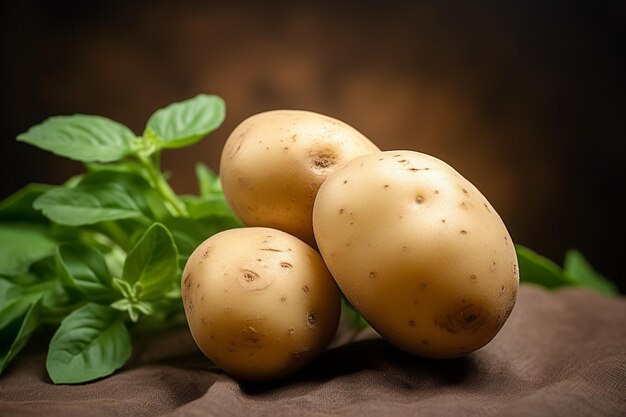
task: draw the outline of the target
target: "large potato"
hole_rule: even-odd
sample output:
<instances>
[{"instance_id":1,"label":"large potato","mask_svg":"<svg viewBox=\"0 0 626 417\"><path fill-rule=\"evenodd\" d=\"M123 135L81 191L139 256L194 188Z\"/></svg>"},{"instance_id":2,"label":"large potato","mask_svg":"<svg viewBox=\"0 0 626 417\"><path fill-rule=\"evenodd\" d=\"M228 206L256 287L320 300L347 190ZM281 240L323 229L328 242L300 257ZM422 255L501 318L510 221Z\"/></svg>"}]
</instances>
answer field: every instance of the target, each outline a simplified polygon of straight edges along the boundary
<instances>
[{"instance_id":1,"label":"large potato","mask_svg":"<svg viewBox=\"0 0 626 417\"><path fill-rule=\"evenodd\" d=\"M320 189L315 202L313 220L315 235L324 260L343 292L354 306L383 337L401 349L426 357L443 358L463 355L482 347L494 337L509 315L515 302L518 285L518 266L513 243L502 220L484 196L468 181L447 164L431 156L411 151L388 151L377 154L358 157L330 175Z\"/></svg>"},{"instance_id":2,"label":"large potato","mask_svg":"<svg viewBox=\"0 0 626 417\"><path fill-rule=\"evenodd\" d=\"M305 365L326 348L337 328L340 311L339 291L319 254L299 239L280 231L267 228L242 228L228 230L214 235L201 244L193 253L185 266L181 286L185 313L193 338L204 354L218 366L237 378L247 380L268 380L286 375Z\"/></svg>"},{"instance_id":3,"label":"large potato","mask_svg":"<svg viewBox=\"0 0 626 417\"><path fill-rule=\"evenodd\" d=\"M341 121L313 112L293 110L277 110L257 114L245 120L235 128L227 140L221 154L220 173L225 197L237 216L248 226L262 226L280 229L301 239L311 245L315 245L311 219L314 200L318 189L327 176L339 166L357 156L380 151L377 147L358 131Z\"/></svg>"}]
</instances>

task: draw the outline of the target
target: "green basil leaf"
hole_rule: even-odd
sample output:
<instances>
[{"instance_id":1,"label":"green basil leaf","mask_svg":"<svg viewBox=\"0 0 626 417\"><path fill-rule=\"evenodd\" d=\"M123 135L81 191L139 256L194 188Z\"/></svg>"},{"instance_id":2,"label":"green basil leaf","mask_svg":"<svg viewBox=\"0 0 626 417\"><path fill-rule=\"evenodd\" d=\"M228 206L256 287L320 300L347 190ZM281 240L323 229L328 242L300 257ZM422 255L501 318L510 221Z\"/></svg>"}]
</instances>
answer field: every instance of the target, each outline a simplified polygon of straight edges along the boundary
<instances>
[{"instance_id":1,"label":"green basil leaf","mask_svg":"<svg viewBox=\"0 0 626 417\"><path fill-rule=\"evenodd\" d=\"M36 298L35 301L30 303L25 311L25 313L16 319L7 326L0 328L0 375L10 362L24 347L32 334L40 324L40 298Z\"/></svg>"},{"instance_id":2,"label":"green basil leaf","mask_svg":"<svg viewBox=\"0 0 626 417\"><path fill-rule=\"evenodd\" d=\"M157 149L168 148L178 148L193 144L220 126L225 117L225 106L223 101L219 96L201 94L191 99L172 104L155 112L150 118L147 124L144 138L155 138Z\"/></svg>"},{"instance_id":3,"label":"green basil leaf","mask_svg":"<svg viewBox=\"0 0 626 417\"><path fill-rule=\"evenodd\" d=\"M568 285L572 285L572 281L568 277L564 275L561 267L552 261L521 245L516 245L516 250L519 263L520 281L527 283L534 283L550 289L556 288Z\"/></svg>"},{"instance_id":4,"label":"green basil leaf","mask_svg":"<svg viewBox=\"0 0 626 417\"><path fill-rule=\"evenodd\" d=\"M103 117L77 114L78 115L52 117L31 128L26 132L19 135L17 139L64 157L85 162L92 162L96 161L103 162L117 161L133 153L133 143L137 137L126 126Z\"/></svg>"},{"instance_id":5,"label":"green basil leaf","mask_svg":"<svg viewBox=\"0 0 626 417\"><path fill-rule=\"evenodd\" d=\"M197 163L195 169L195 171L198 182L199 188L199 192L200 196L206 198L215 195L222 195L222 188L220 179L208 166L203 163Z\"/></svg>"},{"instance_id":6,"label":"green basil leaf","mask_svg":"<svg viewBox=\"0 0 626 417\"><path fill-rule=\"evenodd\" d=\"M36 291L25 292L22 288L15 289L10 299L6 300L4 304L0 308L0 330L10 325L15 320L23 315L34 302L42 296L42 292Z\"/></svg>"},{"instance_id":7,"label":"green basil leaf","mask_svg":"<svg viewBox=\"0 0 626 417\"><path fill-rule=\"evenodd\" d=\"M46 235L44 227L38 225L21 223L0 223L0 275L12 276L26 273L31 264L52 254L56 243Z\"/></svg>"},{"instance_id":8,"label":"green basil leaf","mask_svg":"<svg viewBox=\"0 0 626 417\"><path fill-rule=\"evenodd\" d=\"M46 366L49 376L55 384L68 384L85 382L109 375L122 366L131 355L131 339L120 314L115 310L107 306L90 303L74 311L65 318L51 340L46 361Z\"/></svg>"},{"instance_id":9,"label":"green basil leaf","mask_svg":"<svg viewBox=\"0 0 626 417\"><path fill-rule=\"evenodd\" d=\"M0 221L19 221L33 223L47 223L48 221L41 213L33 208L33 202L42 194L52 188L52 186L43 184L32 183L22 188L12 195L8 197L0 203Z\"/></svg>"},{"instance_id":10,"label":"green basil leaf","mask_svg":"<svg viewBox=\"0 0 626 417\"><path fill-rule=\"evenodd\" d=\"M93 301L98 300L108 300L111 296L112 288L111 277L105 259L98 251L84 244L71 243L59 246L56 251L55 257L60 279L66 286L77 290L87 298Z\"/></svg>"},{"instance_id":11,"label":"green basil leaf","mask_svg":"<svg viewBox=\"0 0 626 417\"><path fill-rule=\"evenodd\" d=\"M2 309L6 302L13 298L15 296L15 292L19 290L19 286L18 286L11 282L5 279L0 277L0 309Z\"/></svg>"},{"instance_id":12,"label":"green basil leaf","mask_svg":"<svg viewBox=\"0 0 626 417\"><path fill-rule=\"evenodd\" d=\"M566 254L564 262L564 272L575 284L595 291L607 295L614 295L619 293L616 286L596 271L582 254L578 250L570 249Z\"/></svg>"},{"instance_id":13,"label":"green basil leaf","mask_svg":"<svg viewBox=\"0 0 626 417\"><path fill-rule=\"evenodd\" d=\"M166 227L159 223L154 223L144 234L127 256L123 270L123 280L131 284L139 283L142 287L141 299L157 298L170 289L177 275L178 261L178 253L172 235Z\"/></svg>"},{"instance_id":14,"label":"green basil leaf","mask_svg":"<svg viewBox=\"0 0 626 417\"><path fill-rule=\"evenodd\" d=\"M110 220L144 217L152 217L156 214L153 206L155 193L144 179L138 175L123 172L105 171L88 173L75 188L58 187L50 190L37 199L34 204L35 208L41 210L47 217L56 222L64 225L73 226L88 225Z\"/></svg>"},{"instance_id":15,"label":"green basil leaf","mask_svg":"<svg viewBox=\"0 0 626 417\"><path fill-rule=\"evenodd\" d=\"M233 217L225 216L210 216L195 220L187 218L172 218L167 220L165 224L171 232L179 252L180 257L183 264L199 244L213 235L224 230L240 227L242 227L241 223Z\"/></svg>"},{"instance_id":16,"label":"green basil leaf","mask_svg":"<svg viewBox=\"0 0 626 417\"><path fill-rule=\"evenodd\" d=\"M192 219L199 219L203 217L220 216L225 217L229 217L236 220L236 217L225 198L223 194L212 194L205 197L200 197L192 195L186 195L180 197L188 211L189 215Z\"/></svg>"}]
</instances>

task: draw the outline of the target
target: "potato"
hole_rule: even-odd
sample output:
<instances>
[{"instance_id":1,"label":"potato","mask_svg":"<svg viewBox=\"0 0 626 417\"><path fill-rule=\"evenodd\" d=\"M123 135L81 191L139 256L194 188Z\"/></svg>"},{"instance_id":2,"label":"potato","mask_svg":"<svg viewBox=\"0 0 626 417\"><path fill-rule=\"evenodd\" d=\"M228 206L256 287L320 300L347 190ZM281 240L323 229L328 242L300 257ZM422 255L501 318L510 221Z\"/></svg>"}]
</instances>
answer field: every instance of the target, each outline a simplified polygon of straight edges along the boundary
<instances>
[{"instance_id":1,"label":"potato","mask_svg":"<svg viewBox=\"0 0 626 417\"><path fill-rule=\"evenodd\" d=\"M328 175L343 163L357 156L380 151L377 147L358 131L341 121L313 112L293 110L277 110L257 114L247 119L234 129L226 142L221 155L220 172L225 197L236 215L248 226L264 226L282 230L303 240L310 245L315 246L312 224L312 208L318 188Z\"/></svg>"},{"instance_id":2,"label":"potato","mask_svg":"<svg viewBox=\"0 0 626 417\"><path fill-rule=\"evenodd\" d=\"M205 241L192 253L185 266L181 285L184 308L191 333L202 352L218 366L239 380L268 380L284 376L302 367L323 351L331 340L337 328L340 312L339 292L320 255L302 241L281 231L268 228L254 227L227 230L214 235Z\"/></svg>"},{"instance_id":3,"label":"potato","mask_svg":"<svg viewBox=\"0 0 626 417\"><path fill-rule=\"evenodd\" d=\"M479 190L447 164L429 155L410 151L387 151L356 158L330 175L320 189L314 205L313 220L315 234L321 254L343 293L368 322L389 342L406 351L426 357L445 358L460 356L478 349L486 344L494 337L510 314L515 302L519 279L517 259L511 238L500 217Z\"/></svg>"}]
</instances>

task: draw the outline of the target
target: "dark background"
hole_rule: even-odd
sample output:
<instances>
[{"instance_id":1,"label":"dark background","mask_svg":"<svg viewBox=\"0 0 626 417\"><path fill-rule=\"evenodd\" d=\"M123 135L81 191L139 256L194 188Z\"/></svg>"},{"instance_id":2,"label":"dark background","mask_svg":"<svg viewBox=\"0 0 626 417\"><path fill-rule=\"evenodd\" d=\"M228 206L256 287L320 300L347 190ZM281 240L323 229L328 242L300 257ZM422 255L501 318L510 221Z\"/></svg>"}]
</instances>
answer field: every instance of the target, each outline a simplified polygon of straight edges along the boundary
<instances>
[{"instance_id":1,"label":"dark background","mask_svg":"<svg viewBox=\"0 0 626 417\"><path fill-rule=\"evenodd\" d=\"M433 1L272 2L54 1L2 1L2 128L0 137L1 199L30 182L58 183L81 170L81 166L15 141L16 135L52 115L77 113L100 114L127 124L138 134L153 110L202 92L221 95L227 103L227 118L222 127L202 143L164 154L164 167L172 172L172 184L179 193L196 192L193 165L200 159L217 170L220 150L230 131L248 115L273 108L298 108L321 112L348 122L384 149L406 148L429 153L450 163L483 192L501 214L515 240L560 263L567 248L579 248L599 270L626 290L623 264L624 208L621 202L626 186L624 146L626 122L625 77L626 7L622 1L437 2Z\"/></svg>"}]
</instances>

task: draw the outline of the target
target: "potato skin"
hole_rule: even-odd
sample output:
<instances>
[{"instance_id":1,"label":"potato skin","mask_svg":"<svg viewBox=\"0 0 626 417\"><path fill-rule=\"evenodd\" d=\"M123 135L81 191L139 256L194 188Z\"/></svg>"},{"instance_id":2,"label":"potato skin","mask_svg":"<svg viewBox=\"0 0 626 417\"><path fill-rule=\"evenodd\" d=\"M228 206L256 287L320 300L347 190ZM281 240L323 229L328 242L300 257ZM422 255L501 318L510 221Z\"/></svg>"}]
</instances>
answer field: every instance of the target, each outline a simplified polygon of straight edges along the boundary
<instances>
[{"instance_id":1,"label":"potato skin","mask_svg":"<svg viewBox=\"0 0 626 417\"><path fill-rule=\"evenodd\" d=\"M444 358L460 356L479 349L493 338L507 319L514 305L519 281L518 265L513 242L502 220L486 199L473 185L447 164L429 155L411 151L388 151L356 158L329 176L318 192L313 213L313 225L321 254L343 293L368 322L389 342L406 351L425 357Z\"/></svg>"},{"instance_id":2,"label":"potato skin","mask_svg":"<svg viewBox=\"0 0 626 417\"><path fill-rule=\"evenodd\" d=\"M230 206L243 223L249 226L264 226L282 230L301 239L310 245L315 246L311 217L314 200L318 189L327 176L339 166L357 156L380 151L377 147L358 131L343 122L321 114L297 110L275 110L253 115L237 126L226 141L221 155L220 172L224 194Z\"/></svg>"},{"instance_id":3,"label":"potato skin","mask_svg":"<svg viewBox=\"0 0 626 417\"><path fill-rule=\"evenodd\" d=\"M338 288L318 253L299 239L278 230L257 227L233 229L215 234L200 245L189 258L183 272L181 286L184 309L192 336L203 353L218 366L238 379L254 381L275 379L296 371L322 352L331 340L337 328L340 312L340 301Z\"/></svg>"}]
</instances>

